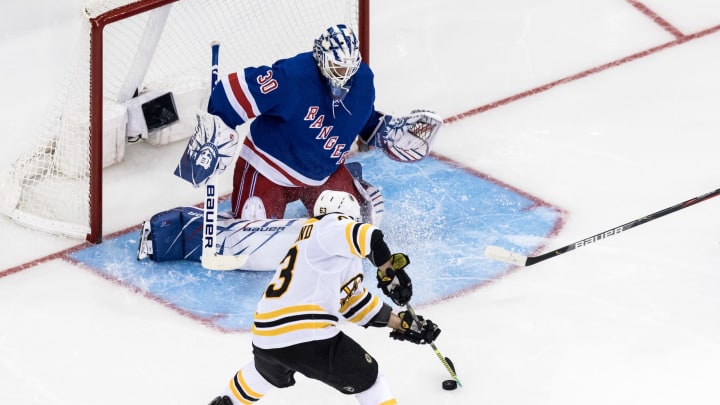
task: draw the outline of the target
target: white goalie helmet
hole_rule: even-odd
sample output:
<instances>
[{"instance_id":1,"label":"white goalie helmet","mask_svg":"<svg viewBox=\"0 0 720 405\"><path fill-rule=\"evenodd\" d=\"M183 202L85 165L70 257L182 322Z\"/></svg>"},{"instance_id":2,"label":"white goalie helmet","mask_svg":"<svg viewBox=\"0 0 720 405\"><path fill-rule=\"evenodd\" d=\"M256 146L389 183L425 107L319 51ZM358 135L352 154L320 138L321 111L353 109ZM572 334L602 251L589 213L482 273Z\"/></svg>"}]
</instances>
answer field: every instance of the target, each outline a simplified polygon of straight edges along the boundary
<instances>
[{"instance_id":1,"label":"white goalie helmet","mask_svg":"<svg viewBox=\"0 0 720 405\"><path fill-rule=\"evenodd\" d=\"M351 194L343 191L325 190L320 195L316 201L314 206L313 213L314 216L320 216L330 213L337 212L352 218L356 221L359 221L361 216L359 203L355 197Z\"/></svg>"},{"instance_id":2,"label":"white goalie helmet","mask_svg":"<svg viewBox=\"0 0 720 405\"><path fill-rule=\"evenodd\" d=\"M339 24L330 27L318 38L314 41L313 56L323 76L328 79L334 97L340 97L349 90L346 85L352 76L356 73L360 66L361 58L358 39L352 29L343 24Z\"/></svg>"}]
</instances>

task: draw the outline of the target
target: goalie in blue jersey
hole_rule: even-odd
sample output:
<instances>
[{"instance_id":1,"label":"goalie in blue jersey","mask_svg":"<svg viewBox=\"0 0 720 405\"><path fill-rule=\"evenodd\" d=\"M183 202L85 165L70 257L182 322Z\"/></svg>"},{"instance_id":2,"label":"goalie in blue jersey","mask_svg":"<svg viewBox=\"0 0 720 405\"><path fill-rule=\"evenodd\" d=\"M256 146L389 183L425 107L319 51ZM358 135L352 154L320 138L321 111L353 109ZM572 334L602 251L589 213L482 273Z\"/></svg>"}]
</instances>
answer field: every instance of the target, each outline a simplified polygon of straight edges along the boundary
<instances>
[{"instance_id":1,"label":"goalie in blue jersey","mask_svg":"<svg viewBox=\"0 0 720 405\"><path fill-rule=\"evenodd\" d=\"M282 219L288 203L299 200L307 207L312 207L319 194L326 189L342 190L353 194L363 205L364 221L379 223L382 212L382 198L378 190L350 173L344 164L357 138L361 148L380 147L393 159L409 162L420 160L429 153L430 145L443 121L436 114L425 110L417 110L404 117L392 117L375 110L374 75L368 65L362 62L357 37L351 28L340 24L329 28L316 40L312 51L277 61L271 66L248 67L221 78L211 93L207 113L232 133L237 126L252 120L235 165L232 199L232 215L242 219ZM230 162L221 162L218 167L221 171ZM177 174L185 178L180 166ZM186 179L197 184L198 179Z\"/></svg>"},{"instance_id":2,"label":"goalie in blue jersey","mask_svg":"<svg viewBox=\"0 0 720 405\"><path fill-rule=\"evenodd\" d=\"M363 222L379 225L383 214L383 199L379 190L362 179L359 163L345 164L352 147L356 142L359 149L380 148L392 159L403 162L415 162L428 155L433 140L442 124L442 118L429 110L415 110L406 116L391 116L375 110L374 76L369 66L362 62L357 37L350 27L340 24L328 28L314 43L313 50L276 62L271 66L249 67L221 78L214 86L210 96L207 111L198 112L196 129L174 174L198 187L231 165L241 138L234 128L252 120L235 164L232 198L232 212L220 216L216 244L224 256L245 253L268 259L261 263L251 260L244 269L266 270L284 250L271 248L267 240L278 242L278 230L293 229L293 222L256 226L258 220L282 221L287 204L300 200L306 208L312 208L321 192L327 189L348 192L360 201ZM200 260L200 215L190 206L160 213L143 224L137 258L150 257L158 261L183 259Z\"/></svg>"}]
</instances>

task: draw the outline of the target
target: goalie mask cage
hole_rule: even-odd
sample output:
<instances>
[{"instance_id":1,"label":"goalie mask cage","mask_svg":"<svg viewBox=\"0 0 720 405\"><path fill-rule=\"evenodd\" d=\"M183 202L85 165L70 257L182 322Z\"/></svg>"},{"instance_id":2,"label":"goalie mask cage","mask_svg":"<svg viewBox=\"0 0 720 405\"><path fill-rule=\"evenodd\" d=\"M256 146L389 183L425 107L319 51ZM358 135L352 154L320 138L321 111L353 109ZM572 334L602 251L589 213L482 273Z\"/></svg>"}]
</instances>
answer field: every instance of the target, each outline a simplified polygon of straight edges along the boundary
<instances>
[{"instance_id":1,"label":"goalie mask cage","mask_svg":"<svg viewBox=\"0 0 720 405\"><path fill-rule=\"evenodd\" d=\"M164 94L172 90L189 96L191 102L183 101L176 107L190 110L193 120L195 109L205 108L209 94L210 44L216 40L222 44L221 73L256 65L268 65L279 59L312 50L313 42L328 26L344 23L354 28L359 37L363 60L368 63L369 27L369 0L90 0L83 7L83 26L76 57L65 75L61 89L41 127L35 146L16 160L0 177L0 211L22 225L55 234L86 239L94 244L102 241L102 218L103 168L122 161L129 122L129 102L149 93ZM191 136L194 123L189 124L184 138ZM179 124L172 124L157 130L164 130Z\"/></svg>"}]
</instances>

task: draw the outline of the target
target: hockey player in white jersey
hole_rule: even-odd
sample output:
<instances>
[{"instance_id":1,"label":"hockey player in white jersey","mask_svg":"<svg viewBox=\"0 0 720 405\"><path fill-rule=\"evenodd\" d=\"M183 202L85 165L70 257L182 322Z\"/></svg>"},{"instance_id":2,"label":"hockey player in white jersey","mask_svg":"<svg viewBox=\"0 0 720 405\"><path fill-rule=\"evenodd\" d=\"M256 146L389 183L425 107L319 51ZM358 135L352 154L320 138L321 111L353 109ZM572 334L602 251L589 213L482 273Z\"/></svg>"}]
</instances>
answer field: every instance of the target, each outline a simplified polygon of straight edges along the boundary
<instances>
[{"instance_id":1,"label":"hockey player in white jersey","mask_svg":"<svg viewBox=\"0 0 720 405\"><path fill-rule=\"evenodd\" d=\"M410 261L403 253L391 254L380 230L372 224L356 222L360 215L359 203L350 193L328 190L321 193L314 207L314 217L305 221L295 241L278 267L257 306L252 329L253 358L231 378L222 395L212 400L210 405L247 405L259 400L272 389L289 387L295 384L294 374L298 372L310 378L317 379L345 394L353 394L361 405L397 404L386 378L379 370L376 360L351 338L336 327L339 322L348 321L364 327L391 327L390 337L418 344L432 343L441 332L436 324L419 316L416 321L406 312L395 313L390 306L365 288L363 281L362 258L368 258L377 268L378 286L399 306L407 304L412 296L412 284L404 268Z\"/></svg>"}]
</instances>

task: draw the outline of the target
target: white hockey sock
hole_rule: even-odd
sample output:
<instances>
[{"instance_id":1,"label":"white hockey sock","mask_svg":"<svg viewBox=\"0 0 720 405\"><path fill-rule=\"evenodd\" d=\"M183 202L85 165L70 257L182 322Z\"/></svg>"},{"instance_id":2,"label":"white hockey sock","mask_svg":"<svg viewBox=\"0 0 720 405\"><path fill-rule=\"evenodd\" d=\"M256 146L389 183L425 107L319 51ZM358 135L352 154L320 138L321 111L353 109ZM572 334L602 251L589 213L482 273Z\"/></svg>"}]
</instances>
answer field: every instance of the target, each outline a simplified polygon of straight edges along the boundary
<instances>
[{"instance_id":1,"label":"white hockey sock","mask_svg":"<svg viewBox=\"0 0 720 405\"><path fill-rule=\"evenodd\" d=\"M224 394L231 398L234 405L245 405L256 402L260 399L268 392L275 387L259 374L255 367L254 361L251 361L238 371L234 377L229 382Z\"/></svg>"},{"instance_id":2,"label":"white hockey sock","mask_svg":"<svg viewBox=\"0 0 720 405\"><path fill-rule=\"evenodd\" d=\"M374 384L368 389L355 395L360 405L396 404L397 403L394 396L391 391L387 379L384 374L380 371Z\"/></svg>"}]
</instances>

